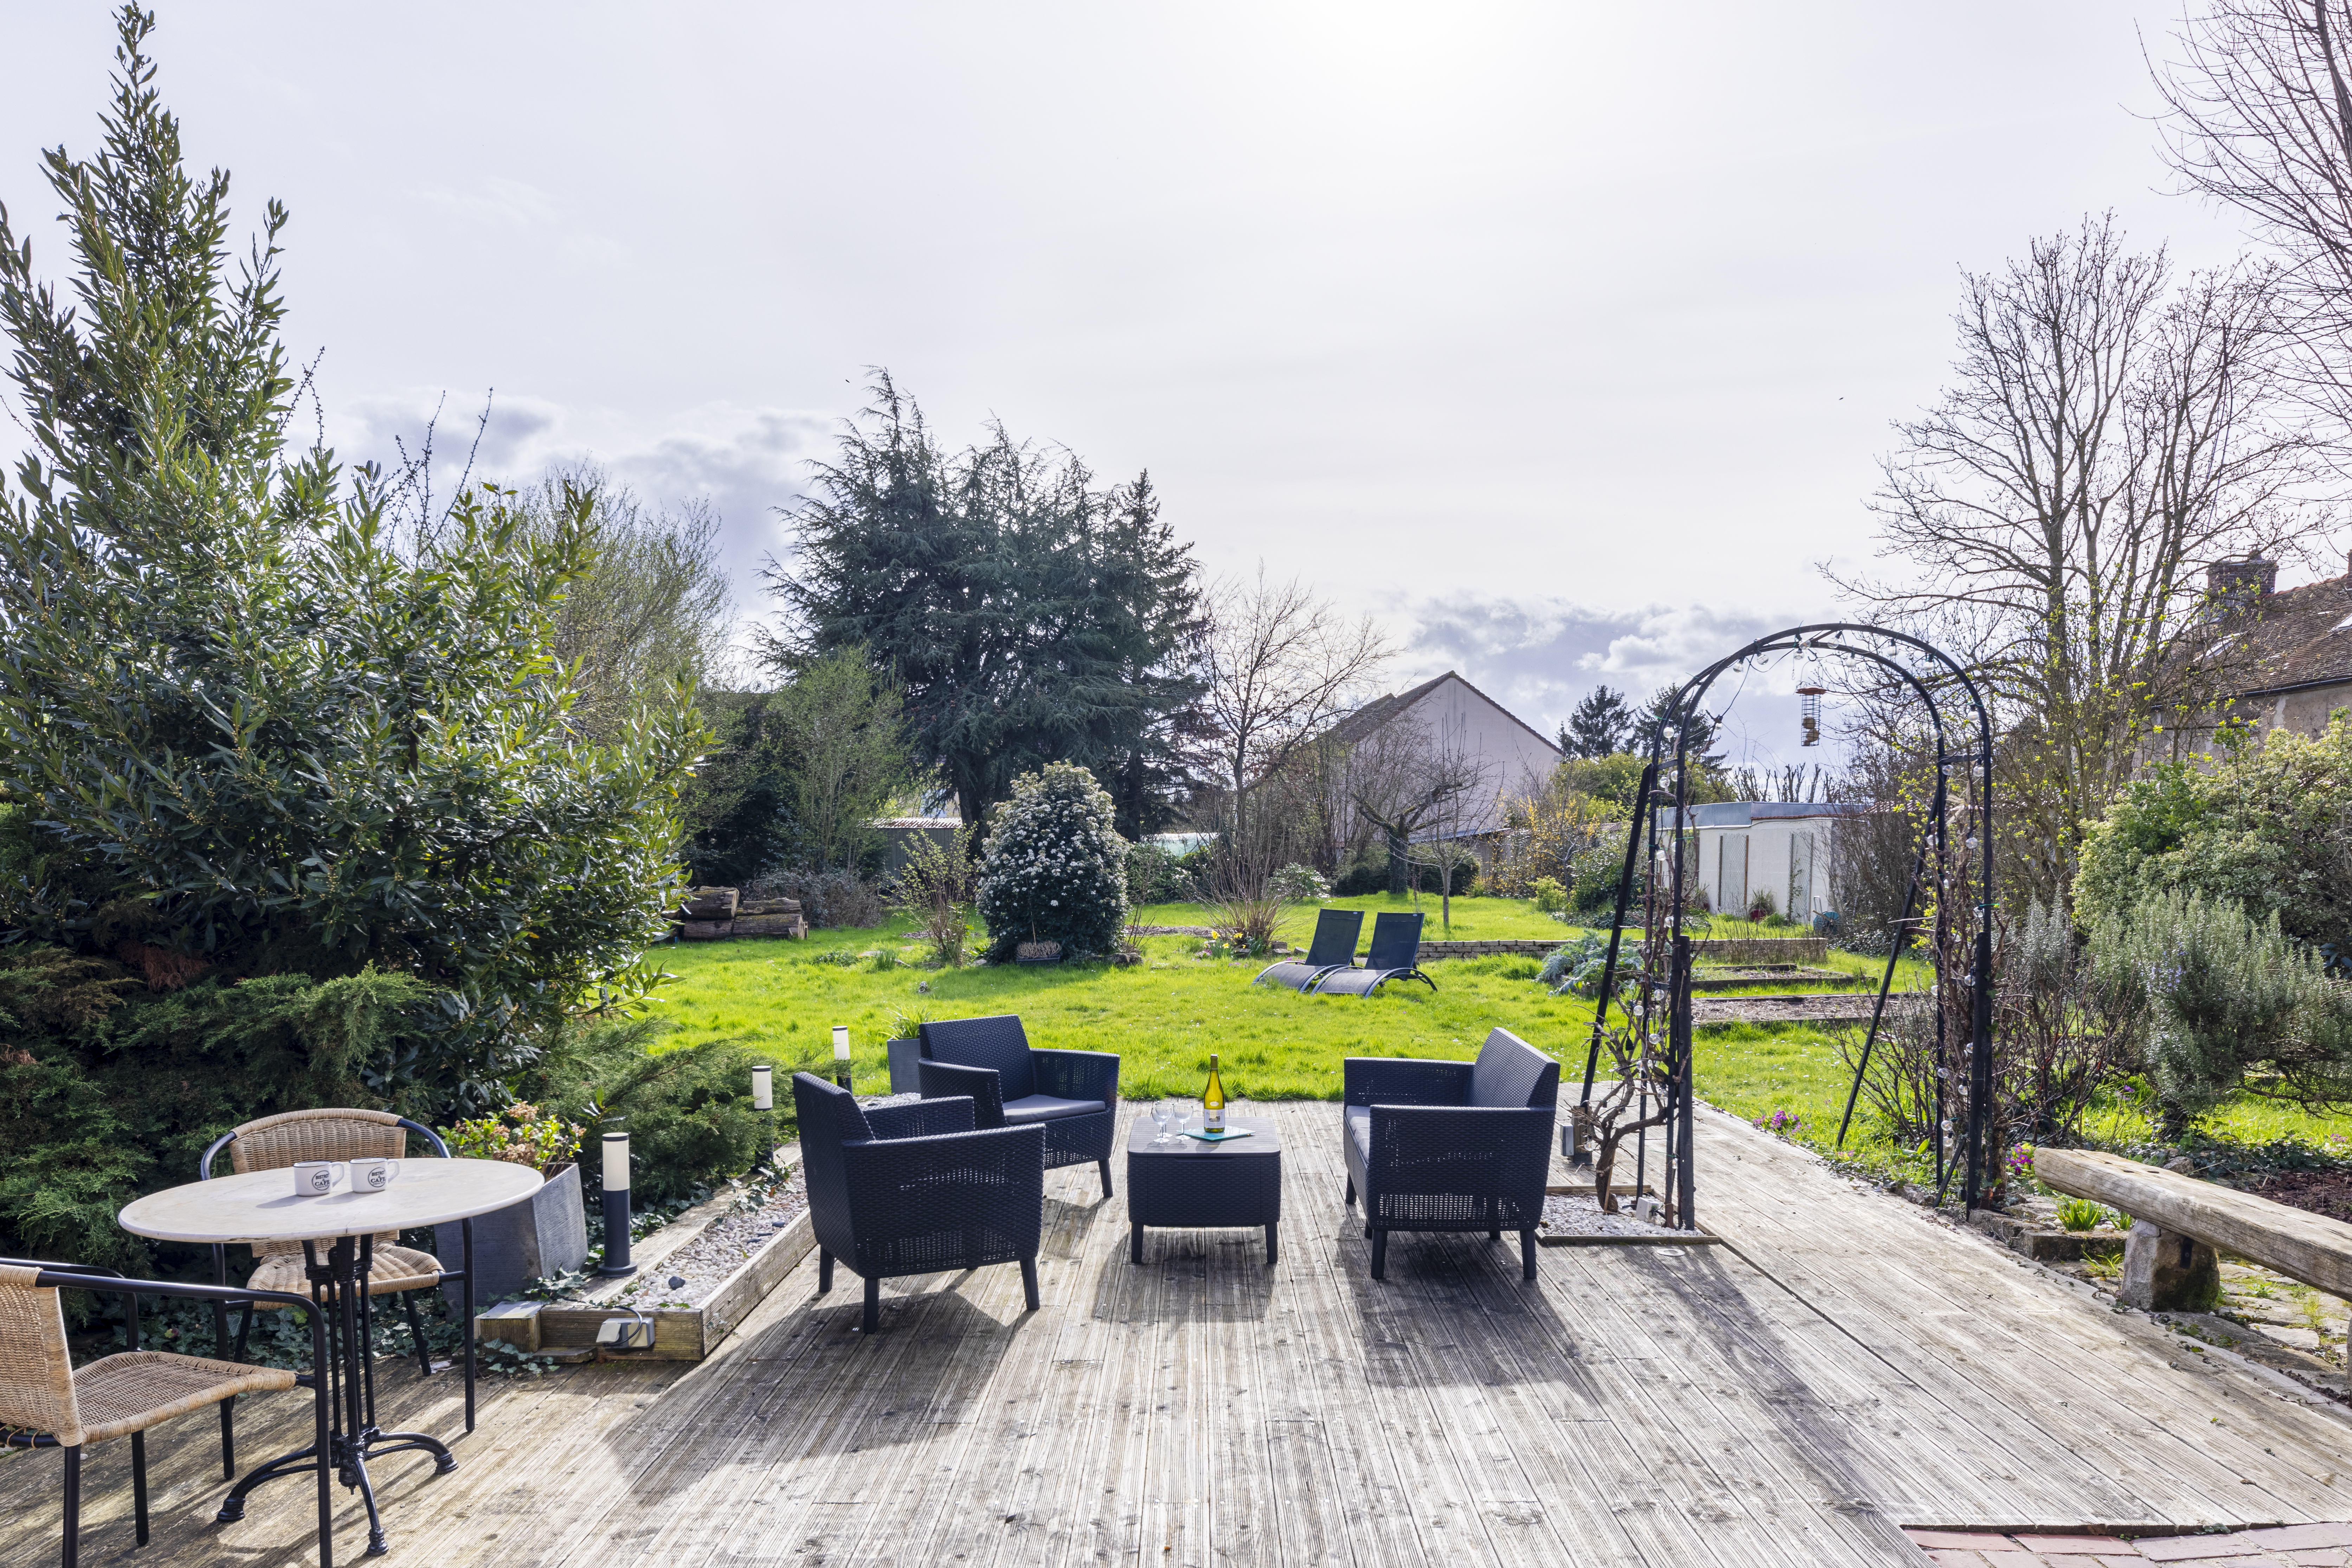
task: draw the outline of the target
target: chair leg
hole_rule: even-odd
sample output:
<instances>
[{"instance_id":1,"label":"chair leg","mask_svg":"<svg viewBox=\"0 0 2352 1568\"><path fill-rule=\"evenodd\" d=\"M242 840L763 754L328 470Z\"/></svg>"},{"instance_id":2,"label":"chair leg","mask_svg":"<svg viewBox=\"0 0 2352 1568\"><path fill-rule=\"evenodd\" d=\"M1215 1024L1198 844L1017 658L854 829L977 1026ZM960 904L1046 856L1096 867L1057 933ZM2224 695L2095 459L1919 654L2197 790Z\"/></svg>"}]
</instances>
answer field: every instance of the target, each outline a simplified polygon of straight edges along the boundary
<instances>
[{"instance_id":1,"label":"chair leg","mask_svg":"<svg viewBox=\"0 0 2352 1568\"><path fill-rule=\"evenodd\" d=\"M862 1329L865 1334L871 1336L878 1331L878 1315L880 1283L878 1277L868 1276L864 1282L865 1291Z\"/></svg>"},{"instance_id":2,"label":"chair leg","mask_svg":"<svg viewBox=\"0 0 2352 1568\"><path fill-rule=\"evenodd\" d=\"M1370 1278L1376 1281L1383 1280L1388 1234L1386 1227L1378 1227L1370 1230L1372 1244L1370 1268Z\"/></svg>"},{"instance_id":3,"label":"chair leg","mask_svg":"<svg viewBox=\"0 0 2352 1568\"><path fill-rule=\"evenodd\" d=\"M1536 1232L1532 1227L1520 1229L1520 1235L1523 1266L1523 1280L1533 1283L1537 1277L1536 1252Z\"/></svg>"},{"instance_id":4,"label":"chair leg","mask_svg":"<svg viewBox=\"0 0 2352 1568\"><path fill-rule=\"evenodd\" d=\"M148 1485L143 1430L131 1434L131 1449L132 1463L135 1530L137 1544L143 1546L148 1543L150 1535Z\"/></svg>"},{"instance_id":5,"label":"chair leg","mask_svg":"<svg viewBox=\"0 0 2352 1568\"><path fill-rule=\"evenodd\" d=\"M224 1480L235 1479L233 1408L236 1402L235 1395L219 1402L219 1415Z\"/></svg>"},{"instance_id":6,"label":"chair leg","mask_svg":"<svg viewBox=\"0 0 2352 1568\"><path fill-rule=\"evenodd\" d=\"M1114 1196L1113 1184L1109 1159L1107 1157L1097 1162L1100 1177L1103 1198L1108 1199Z\"/></svg>"},{"instance_id":7,"label":"chair leg","mask_svg":"<svg viewBox=\"0 0 2352 1568\"><path fill-rule=\"evenodd\" d=\"M65 1568L77 1568L80 1492L80 1468L81 1447L78 1445L64 1448L63 1552L62 1561Z\"/></svg>"},{"instance_id":8,"label":"chair leg","mask_svg":"<svg viewBox=\"0 0 2352 1568\"><path fill-rule=\"evenodd\" d=\"M433 1369L425 1342L425 1334L415 1300L415 1291L402 1292L400 1299L416 1352L421 1374L426 1377L433 1375Z\"/></svg>"},{"instance_id":9,"label":"chair leg","mask_svg":"<svg viewBox=\"0 0 2352 1568\"><path fill-rule=\"evenodd\" d=\"M1034 1311L1040 1310L1040 1298L1036 1263L1034 1255L1020 1259L1026 1306L1027 1310Z\"/></svg>"},{"instance_id":10,"label":"chair leg","mask_svg":"<svg viewBox=\"0 0 2352 1568\"><path fill-rule=\"evenodd\" d=\"M1343 1205L1351 1205L1355 1203L1357 1194L1354 1182L1351 1175L1347 1179L1345 1194L1343 1199Z\"/></svg>"},{"instance_id":11,"label":"chair leg","mask_svg":"<svg viewBox=\"0 0 2352 1568\"><path fill-rule=\"evenodd\" d=\"M835 1261L833 1255L827 1250L820 1248L818 1268L818 1295L827 1294L832 1290Z\"/></svg>"}]
</instances>

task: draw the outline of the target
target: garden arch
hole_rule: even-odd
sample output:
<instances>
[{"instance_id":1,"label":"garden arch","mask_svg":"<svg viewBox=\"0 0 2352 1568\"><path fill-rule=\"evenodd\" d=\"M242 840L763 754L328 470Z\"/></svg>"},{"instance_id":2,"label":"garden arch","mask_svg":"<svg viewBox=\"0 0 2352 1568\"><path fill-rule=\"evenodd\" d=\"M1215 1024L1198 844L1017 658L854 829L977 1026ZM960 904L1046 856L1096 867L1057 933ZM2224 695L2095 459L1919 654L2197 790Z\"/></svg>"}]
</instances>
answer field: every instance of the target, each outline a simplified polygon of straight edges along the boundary
<instances>
[{"instance_id":1,"label":"garden arch","mask_svg":"<svg viewBox=\"0 0 2352 1568\"><path fill-rule=\"evenodd\" d=\"M1639 1058L1654 1078L1639 1085L1644 1121L1653 1090L1663 1099L1664 1178L1670 1224L1696 1229L1691 1005L1692 942L1683 931L1687 894L1684 835L1691 831L1687 742L1703 700L1720 676L1746 663L1784 653L1842 656L1875 667L1898 679L1926 709L1934 734L1937 781L1903 919L1907 925L1932 848L1941 888L1948 859L1951 769L1964 767L1963 789L1974 795L1972 845L1979 883L1969 974L1971 1035L1964 1136L1963 1203L1973 1208L1984 1185L1986 1113L1991 1096L1992 734L1988 709L1965 668L1942 650L1909 634L1856 623L1817 623L1793 627L1761 637L1704 669L1674 693L1665 722L1652 737L1631 826L1598 996L1580 1108L1589 1107L1645 829L1654 855L1661 847L1661 812L1671 812L1671 847L1664 852L1665 877L1651 876L1642 914L1642 968L1627 1021L1646 1044ZM1977 737L1972 750L1953 751L1937 693L1956 689L1965 696ZM1853 1091L1857 1094L1902 943L1895 942ZM1937 1116L1938 1192L1945 1183L1943 1117ZM1661 994L1664 1002L1665 1047L1654 1049ZM1638 1133L1637 1172L1646 1172L1647 1130ZM1944 1010L1939 994L1936 1017L1940 1047Z\"/></svg>"}]
</instances>

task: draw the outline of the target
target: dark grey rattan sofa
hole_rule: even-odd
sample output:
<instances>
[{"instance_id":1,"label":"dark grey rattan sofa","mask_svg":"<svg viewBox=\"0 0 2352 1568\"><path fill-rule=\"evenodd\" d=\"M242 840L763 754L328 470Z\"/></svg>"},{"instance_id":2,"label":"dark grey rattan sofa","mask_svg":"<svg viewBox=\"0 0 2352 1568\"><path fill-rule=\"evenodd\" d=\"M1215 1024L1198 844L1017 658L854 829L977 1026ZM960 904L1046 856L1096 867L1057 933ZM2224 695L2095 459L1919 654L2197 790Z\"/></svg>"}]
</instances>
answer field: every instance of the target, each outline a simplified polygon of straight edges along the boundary
<instances>
[{"instance_id":1,"label":"dark grey rattan sofa","mask_svg":"<svg viewBox=\"0 0 2352 1568\"><path fill-rule=\"evenodd\" d=\"M1367 1235L1372 1241L1370 1277L1382 1279L1389 1231L1485 1231L1498 1240L1505 1228L1519 1231L1524 1279L1535 1279L1535 1230L1543 1208L1559 1081L1559 1064L1499 1026L1492 1031L1475 1062L1397 1058L1345 1058L1343 1137L1349 1182L1347 1202L1364 1202Z\"/></svg>"},{"instance_id":2,"label":"dark grey rattan sofa","mask_svg":"<svg viewBox=\"0 0 2352 1568\"><path fill-rule=\"evenodd\" d=\"M820 1251L819 1292L829 1292L836 1259L865 1279L863 1330L871 1334L878 1326L879 1283L882 1279L1018 1261L1028 1309L1040 1306L1035 1260L1042 1229L1044 1132L1028 1125L974 1131L972 1101L961 1097L864 1110L841 1088L802 1071L793 1079L809 1205Z\"/></svg>"},{"instance_id":3,"label":"dark grey rattan sofa","mask_svg":"<svg viewBox=\"0 0 2352 1568\"><path fill-rule=\"evenodd\" d=\"M1045 1131L1045 1164L1047 1169L1085 1163L1097 1163L1104 1197L1113 1195L1110 1157L1114 1142L1119 1057L1108 1052L1031 1048L1018 1016L1005 1015L961 1020L922 1023L919 1026L919 1083L924 1099L969 1095L975 1102L975 1125L983 1129L1004 1125L1040 1125Z\"/></svg>"}]
</instances>

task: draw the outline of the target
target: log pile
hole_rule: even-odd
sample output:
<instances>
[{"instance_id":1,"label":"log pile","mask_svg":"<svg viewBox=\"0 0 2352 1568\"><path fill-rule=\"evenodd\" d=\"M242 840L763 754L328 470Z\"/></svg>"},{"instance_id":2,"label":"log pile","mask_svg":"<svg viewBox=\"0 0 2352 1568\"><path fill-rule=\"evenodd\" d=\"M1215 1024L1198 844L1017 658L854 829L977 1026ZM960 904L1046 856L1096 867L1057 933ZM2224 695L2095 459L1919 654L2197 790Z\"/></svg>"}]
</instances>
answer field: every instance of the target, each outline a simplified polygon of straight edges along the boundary
<instances>
[{"instance_id":1,"label":"log pile","mask_svg":"<svg viewBox=\"0 0 2352 1568\"><path fill-rule=\"evenodd\" d=\"M801 939L810 931L798 900L785 899L743 900L738 889L730 886L692 889L675 914L684 941L713 941L754 936Z\"/></svg>"}]
</instances>

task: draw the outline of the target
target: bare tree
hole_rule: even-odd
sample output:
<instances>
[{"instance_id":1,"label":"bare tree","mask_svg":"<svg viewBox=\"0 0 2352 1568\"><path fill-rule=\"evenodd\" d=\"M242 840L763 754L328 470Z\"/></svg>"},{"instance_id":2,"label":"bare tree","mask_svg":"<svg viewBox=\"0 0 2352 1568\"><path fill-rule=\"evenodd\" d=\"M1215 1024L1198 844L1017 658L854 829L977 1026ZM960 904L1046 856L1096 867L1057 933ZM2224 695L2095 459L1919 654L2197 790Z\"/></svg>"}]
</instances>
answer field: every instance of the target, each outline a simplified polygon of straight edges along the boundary
<instances>
[{"instance_id":1,"label":"bare tree","mask_svg":"<svg viewBox=\"0 0 2352 1568\"><path fill-rule=\"evenodd\" d=\"M2011 805L2042 848L2037 895L2057 902L2082 830L2129 773L2143 736L2167 715L2203 712L2223 671L2217 661L2183 657L2211 627L2200 568L2235 556L2278 551L2306 530L2304 502L2317 471L2308 431L2277 374L2268 297L2260 279L2240 268L2191 274L2175 288L2165 255L2126 252L2110 217L2031 244L2027 257L1990 274L1967 274L1954 382L1933 408L1897 427L1905 445L1884 464L1885 485L1874 500L1885 555L1905 568L1893 582L1832 578L1847 595L1970 653L2001 710L2018 795Z\"/></svg>"},{"instance_id":2,"label":"bare tree","mask_svg":"<svg viewBox=\"0 0 2352 1568\"><path fill-rule=\"evenodd\" d=\"M2186 17L2171 37L2178 58L2149 65L2168 112L2166 141L2169 160L2191 190L2246 215L2277 257L2276 291L2298 381L2338 418L2352 411L2352 365L2345 351L2352 342L2352 5L2345 0L2215 0L2200 15Z\"/></svg>"},{"instance_id":3,"label":"bare tree","mask_svg":"<svg viewBox=\"0 0 2352 1568\"><path fill-rule=\"evenodd\" d=\"M1250 842L1247 794L1255 780L1281 772L1297 752L1351 706L1354 696L1388 657L1387 642L1369 618L1349 622L1296 579L1281 584L1268 581L1262 563L1254 579L1221 581L1212 591L1204 704L1215 726L1220 773L1231 792L1234 838Z\"/></svg>"}]
</instances>

